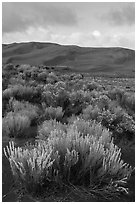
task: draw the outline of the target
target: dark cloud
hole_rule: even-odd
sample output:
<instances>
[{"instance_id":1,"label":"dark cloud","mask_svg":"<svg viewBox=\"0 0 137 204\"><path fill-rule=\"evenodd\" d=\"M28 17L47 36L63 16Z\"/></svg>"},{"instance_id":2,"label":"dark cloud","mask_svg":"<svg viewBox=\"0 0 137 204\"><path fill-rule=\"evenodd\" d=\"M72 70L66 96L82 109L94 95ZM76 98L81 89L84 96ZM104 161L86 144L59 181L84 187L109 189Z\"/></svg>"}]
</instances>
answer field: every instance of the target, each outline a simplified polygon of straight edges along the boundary
<instances>
[{"instance_id":1,"label":"dark cloud","mask_svg":"<svg viewBox=\"0 0 137 204\"><path fill-rule=\"evenodd\" d=\"M20 3L10 2L5 2L3 3L2 4L2 27L3 33L6 33L18 31L24 31L31 26L32 27L37 27L41 26L43 27L47 27L50 25L54 26L55 25L72 26L77 24L77 17L73 11L68 8L65 4L66 3L40 3L32 2L34 3L29 2L25 3L21 2Z\"/></svg>"},{"instance_id":2,"label":"dark cloud","mask_svg":"<svg viewBox=\"0 0 137 204\"><path fill-rule=\"evenodd\" d=\"M116 10L112 10L108 13L103 16L103 19L110 23L110 24L118 26L123 25L129 25L127 26L134 25L135 23L135 5L132 1L132 3L125 3L125 6L122 8L120 8Z\"/></svg>"}]
</instances>

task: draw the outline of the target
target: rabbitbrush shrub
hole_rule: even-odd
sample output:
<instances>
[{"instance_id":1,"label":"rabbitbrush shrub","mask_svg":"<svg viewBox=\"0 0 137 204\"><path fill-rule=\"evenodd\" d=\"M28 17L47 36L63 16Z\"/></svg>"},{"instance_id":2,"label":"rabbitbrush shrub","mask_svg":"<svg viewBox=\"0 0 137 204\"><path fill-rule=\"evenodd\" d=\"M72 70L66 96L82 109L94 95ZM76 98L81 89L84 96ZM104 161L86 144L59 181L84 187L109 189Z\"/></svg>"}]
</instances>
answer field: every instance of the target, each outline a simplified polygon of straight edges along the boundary
<instances>
[{"instance_id":1,"label":"rabbitbrush shrub","mask_svg":"<svg viewBox=\"0 0 137 204\"><path fill-rule=\"evenodd\" d=\"M21 115L17 113L10 112L3 118L2 125L2 131L3 135L10 137L19 138L23 138L25 137L26 129L30 127L30 121L28 117L24 115Z\"/></svg>"},{"instance_id":2,"label":"rabbitbrush shrub","mask_svg":"<svg viewBox=\"0 0 137 204\"><path fill-rule=\"evenodd\" d=\"M94 134L90 135L81 136L81 132L78 132L77 128L71 128L66 131L58 130L56 129L50 133L48 140L44 141L39 141L33 146L31 145L27 147L15 148L14 144L10 143L4 150L6 156L9 159L13 174L18 181L29 191L33 192L41 186L45 188L55 184L61 186L59 185L68 184L66 185L72 184L76 186L84 186L91 190L95 188L97 192L101 189L102 191L107 189L108 191L117 193L122 191L127 192L125 185L132 172L132 168L121 159L121 149L114 145L112 140L110 141L108 146L103 145L109 142L106 138L107 138L109 133L103 134L99 136L101 137L96 137L96 132ZM96 131L98 131L97 127Z\"/></svg>"}]
</instances>

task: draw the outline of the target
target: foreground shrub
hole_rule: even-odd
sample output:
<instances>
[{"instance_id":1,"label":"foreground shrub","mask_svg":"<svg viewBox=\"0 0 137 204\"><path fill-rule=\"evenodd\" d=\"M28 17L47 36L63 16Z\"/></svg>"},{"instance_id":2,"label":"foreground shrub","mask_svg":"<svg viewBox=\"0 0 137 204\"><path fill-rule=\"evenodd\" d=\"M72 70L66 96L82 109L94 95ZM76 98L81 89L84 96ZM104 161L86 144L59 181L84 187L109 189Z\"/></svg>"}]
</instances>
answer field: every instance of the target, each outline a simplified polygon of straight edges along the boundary
<instances>
[{"instance_id":1,"label":"foreground shrub","mask_svg":"<svg viewBox=\"0 0 137 204\"><path fill-rule=\"evenodd\" d=\"M44 184L44 179L46 178L45 182L48 184L52 176L52 168L53 160L51 159L52 149L44 143L44 145L43 146L40 142L38 145L27 148L19 148L21 147L15 148L14 142L10 142L8 147L4 151L6 156L9 160L13 175L18 181L21 185L23 187L29 192L35 192L40 191L40 189Z\"/></svg>"},{"instance_id":2,"label":"foreground shrub","mask_svg":"<svg viewBox=\"0 0 137 204\"><path fill-rule=\"evenodd\" d=\"M44 141L38 141L34 146L30 145L26 147L19 148L15 148L14 144L10 142L9 146L4 149L5 154L9 160L12 170L13 174L18 181L29 191L35 193L38 188L43 187L44 192L48 186L48 188L53 185L63 186L65 184L72 184L76 186L80 186L87 187L91 190L94 189L98 190L102 189L107 189L107 191L118 193L119 192L128 192L125 185L132 172L132 168L121 160L121 150L110 141L108 146L104 146L104 143L102 139L105 135L100 135L99 139L95 134L90 135L88 134L83 137L77 129L68 129L65 133L65 131L55 129L55 130L50 133L48 140Z\"/></svg>"},{"instance_id":3,"label":"foreground shrub","mask_svg":"<svg viewBox=\"0 0 137 204\"><path fill-rule=\"evenodd\" d=\"M53 147L54 151L57 151L60 157L55 163L59 169L60 174L60 178L65 182L69 182L75 185L83 185L95 187L97 185L101 187L104 185L109 185L113 180L114 184L117 180L127 179L131 172L131 167L123 162L120 157L121 157L120 149L114 145L111 140L109 147L104 147L102 137L98 139L93 135L88 135L82 138L77 130L71 130L66 133L60 131L54 130L51 134L49 141L51 146Z\"/></svg>"},{"instance_id":4,"label":"foreground shrub","mask_svg":"<svg viewBox=\"0 0 137 204\"><path fill-rule=\"evenodd\" d=\"M11 137L18 138L24 138L25 136L26 131L29 126L30 128L30 121L28 117L24 115L21 115L17 113L18 114L11 112L10 112L6 115L7 116L3 118L2 125L2 131L3 135L7 136L11 138Z\"/></svg>"}]
</instances>

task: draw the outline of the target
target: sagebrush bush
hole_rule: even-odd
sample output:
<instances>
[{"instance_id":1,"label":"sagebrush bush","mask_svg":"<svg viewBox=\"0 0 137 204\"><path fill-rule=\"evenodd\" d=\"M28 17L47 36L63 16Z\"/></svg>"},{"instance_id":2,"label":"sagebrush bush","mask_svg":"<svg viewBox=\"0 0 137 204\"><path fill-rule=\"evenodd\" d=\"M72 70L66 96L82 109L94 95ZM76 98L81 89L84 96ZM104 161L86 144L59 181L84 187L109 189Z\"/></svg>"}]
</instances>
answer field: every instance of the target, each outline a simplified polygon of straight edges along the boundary
<instances>
[{"instance_id":1,"label":"sagebrush bush","mask_svg":"<svg viewBox=\"0 0 137 204\"><path fill-rule=\"evenodd\" d=\"M34 102L33 103L38 100L39 100L40 95L37 91L37 90L32 87L20 85L19 83L19 85L15 85L4 90L3 93L3 99L11 99L9 98L13 97L18 100L25 100L30 102Z\"/></svg>"},{"instance_id":2,"label":"sagebrush bush","mask_svg":"<svg viewBox=\"0 0 137 204\"><path fill-rule=\"evenodd\" d=\"M135 111L135 95L132 93L125 93L125 95L124 99L121 103L122 106L131 114L133 114Z\"/></svg>"},{"instance_id":3,"label":"sagebrush bush","mask_svg":"<svg viewBox=\"0 0 137 204\"><path fill-rule=\"evenodd\" d=\"M35 193L39 191L42 186L47 184L48 185L50 181L50 178L52 181L52 175L54 174L52 171L52 165L54 161L51 158L52 150L45 142L43 146L41 142L40 143L34 146L29 145L31 146L24 148L20 147L16 148L14 143L10 142L8 147L4 150L5 155L9 160L12 172L14 176L21 185L23 187L30 193Z\"/></svg>"},{"instance_id":4,"label":"sagebrush bush","mask_svg":"<svg viewBox=\"0 0 137 204\"><path fill-rule=\"evenodd\" d=\"M36 124L40 112L38 107L26 101L21 102L16 100L12 98L9 101L9 110L14 112L15 113L19 113L21 115L27 116L31 122L32 125Z\"/></svg>"},{"instance_id":5,"label":"sagebrush bush","mask_svg":"<svg viewBox=\"0 0 137 204\"><path fill-rule=\"evenodd\" d=\"M84 137L88 135L96 137L96 139L102 139L102 142L104 146L107 146L110 142L112 138L111 139L111 135L109 131L100 124L102 123L98 123L94 121L86 121L82 119L78 118L73 122L73 124L68 127L68 130L77 130L80 134L80 135Z\"/></svg>"},{"instance_id":6,"label":"sagebrush bush","mask_svg":"<svg viewBox=\"0 0 137 204\"><path fill-rule=\"evenodd\" d=\"M3 70L8 71L14 70L15 68L13 64L9 63L10 64L7 64L3 66Z\"/></svg>"},{"instance_id":7,"label":"sagebrush bush","mask_svg":"<svg viewBox=\"0 0 137 204\"><path fill-rule=\"evenodd\" d=\"M10 137L19 138L24 138L26 133L27 128L31 127L30 126L30 121L28 117L24 115L21 115L18 113L9 112L3 119L2 124L2 131L3 135Z\"/></svg>"},{"instance_id":8,"label":"sagebrush bush","mask_svg":"<svg viewBox=\"0 0 137 204\"><path fill-rule=\"evenodd\" d=\"M98 84L98 83L93 81L93 82L88 83L87 85L87 89L91 91L95 90L99 90L97 91L102 90L102 86Z\"/></svg>"},{"instance_id":9,"label":"sagebrush bush","mask_svg":"<svg viewBox=\"0 0 137 204\"><path fill-rule=\"evenodd\" d=\"M128 139L132 140L134 138L135 130L134 128L135 126L134 120L132 116L128 115L121 106L114 102L110 102L108 106L108 109L102 108L104 109L100 109L97 105L95 106L91 105L87 106L87 108L83 110L82 118L86 120L95 120L100 123L105 127L109 129L113 134L113 137L116 139ZM128 135L129 133L129 137Z\"/></svg>"},{"instance_id":10,"label":"sagebrush bush","mask_svg":"<svg viewBox=\"0 0 137 204\"><path fill-rule=\"evenodd\" d=\"M48 78L48 74L45 70L44 72L39 73L37 77L37 80L42 82L46 82L47 76Z\"/></svg>"},{"instance_id":11,"label":"sagebrush bush","mask_svg":"<svg viewBox=\"0 0 137 204\"><path fill-rule=\"evenodd\" d=\"M56 185L71 184L81 186L86 186L90 188L94 188L101 189L106 188L106 186L111 186L115 192L121 191L125 191L124 185L130 176L132 171L132 168L121 160L121 150L110 141L110 145L104 148L104 145L101 138L97 138L93 135L87 135L83 138L80 134L76 129L70 129L66 132L59 130L55 129L54 131L51 131L49 139L46 141L40 141L32 147L28 148L15 148L13 144L10 143L9 147L4 150L5 154L9 160L14 175L25 188L29 191L34 192L38 186L44 186L45 188L51 184L56 183ZM112 189L108 189L111 191Z\"/></svg>"},{"instance_id":12,"label":"sagebrush bush","mask_svg":"<svg viewBox=\"0 0 137 204\"><path fill-rule=\"evenodd\" d=\"M39 126L38 130L38 134L37 138L43 140L47 140L52 130L53 132L55 129L59 130L66 131L67 125L65 124L63 124L59 122L54 119L55 120L47 120L42 123L43 124Z\"/></svg>"},{"instance_id":13,"label":"sagebrush bush","mask_svg":"<svg viewBox=\"0 0 137 204\"><path fill-rule=\"evenodd\" d=\"M99 116L101 113L101 111L99 107L97 106L89 105L84 109L83 110L83 118L86 120L97 120Z\"/></svg>"},{"instance_id":14,"label":"sagebrush bush","mask_svg":"<svg viewBox=\"0 0 137 204\"><path fill-rule=\"evenodd\" d=\"M62 107L59 107L55 108L51 106L46 108L43 110L43 113L41 117L45 120L55 119L59 121L62 120L64 113L62 109Z\"/></svg>"},{"instance_id":15,"label":"sagebrush bush","mask_svg":"<svg viewBox=\"0 0 137 204\"><path fill-rule=\"evenodd\" d=\"M115 146L111 140L109 147L105 148L104 147L102 138L98 139L93 135L88 135L82 138L77 130L70 130L65 134L64 132L55 130L56 131L51 132L51 136L49 141L51 145L54 149L54 151L57 151L60 156L60 163L58 160L56 165L57 165L59 169L60 175L64 181L68 181L76 185L85 185L90 186L103 185L105 182L108 186L112 181L114 182L118 180L126 179L130 175L131 171L131 167L123 162L120 157L121 157L120 149ZM74 149L74 155L73 157L75 162L68 156L69 162L68 166L63 164L66 158L65 154L71 154ZM77 157L77 152L78 154L78 160Z\"/></svg>"}]
</instances>

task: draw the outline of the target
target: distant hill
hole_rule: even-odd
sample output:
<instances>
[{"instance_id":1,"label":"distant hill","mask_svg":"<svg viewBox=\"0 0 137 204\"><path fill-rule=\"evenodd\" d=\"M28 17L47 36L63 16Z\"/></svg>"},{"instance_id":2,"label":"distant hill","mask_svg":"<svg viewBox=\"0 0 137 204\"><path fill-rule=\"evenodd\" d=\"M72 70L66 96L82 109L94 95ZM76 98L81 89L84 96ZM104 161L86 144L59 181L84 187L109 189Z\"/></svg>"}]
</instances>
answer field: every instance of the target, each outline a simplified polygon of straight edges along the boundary
<instances>
[{"instance_id":1,"label":"distant hill","mask_svg":"<svg viewBox=\"0 0 137 204\"><path fill-rule=\"evenodd\" d=\"M50 66L68 66L72 70L83 71L106 72L135 72L135 51L129 49L117 47L104 48L100 47L99 48L85 47L81 47L73 45L61 45L53 43L30 42L25 43L2 44L2 56L3 64L9 63L18 64L43 65Z\"/></svg>"}]
</instances>

